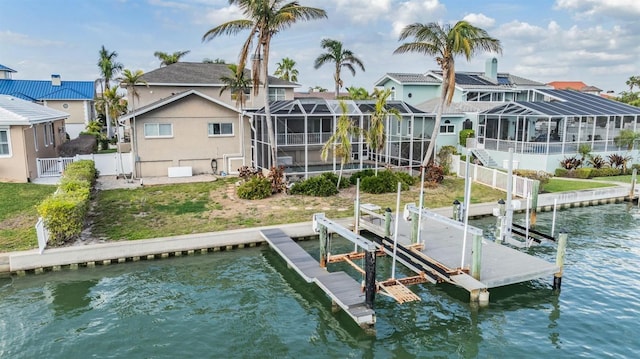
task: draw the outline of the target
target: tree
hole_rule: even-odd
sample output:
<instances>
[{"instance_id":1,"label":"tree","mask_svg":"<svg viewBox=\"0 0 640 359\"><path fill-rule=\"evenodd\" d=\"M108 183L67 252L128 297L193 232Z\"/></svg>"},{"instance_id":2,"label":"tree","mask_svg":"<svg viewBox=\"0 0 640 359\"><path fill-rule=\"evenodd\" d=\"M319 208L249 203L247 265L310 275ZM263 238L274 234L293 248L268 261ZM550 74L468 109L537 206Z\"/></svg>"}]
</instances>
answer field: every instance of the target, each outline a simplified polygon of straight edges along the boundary
<instances>
[{"instance_id":1,"label":"tree","mask_svg":"<svg viewBox=\"0 0 640 359\"><path fill-rule=\"evenodd\" d=\"M634 93L633 92L633 88L636 86L640 88L640 76L630 76L630 78L626 81L626 85L628 85L630 89L630 92Z\"/></svg>"},{"instance_id":2,"label":"tree","mask_svg":"<svg viewBox=\"0 0 640 359\"><path fill-rule=\"evenodd\" d=\"M292 59L286 57L281 60L281 62L277 63L277 68L274 74L276 76L283 80L288 81L297 82L298 80L297 76L299 75L299 71L295 68L296 62Z\"/></svg>"},{"instance_id":3,"label":"tree","mask_svg":"<svg viewBox=\"0 0 640 359\"><path fill-rule=\"evenodd\" d=\"M370 115L369 128L366 134L366 140L369 148L375 151L375 170L377 176L378 166L378 160L379 154L385 147L387 140L385 124L386 119L391 116L395 117L399 120L402 120L398 110L394 108L387 108L386 104L389 97L392 93L390 89L382 90L374 89L374 96L376 99L375 108L374 112Z\"/></svg>"},{"instance_id":4,"label":"tree","mask_svg":"<svg viewBox=\"0 0 640 359\"><path fill-rule=\"evenodd\" d=\"M309 87L309 92L325 92L329 91L327 89L322 87L318 85L311 87Z\"/></svg>"},{"instance_id":5,"label":"tree","mask_svg":"<svg viewBox=\"0 0 640 359\"><path fill-rule=\"evenodd\" d=\"M332 151L335 157L339 158L341 163L337 185L338 190L339 189L344 166L345 163L351 159L352 150L351 137L354 136L359 135L359 128L353 124L348 115L348 109L346 103L340 100L339 105L342 113L340 117L338 118L336 128L333 134L324 145L321 152L321 157L323 161L327 161L329 151Z\"/></svg>"},{"instance_id":6,"label":"tree","mask_svg":"<svg viewBox=\"0 0 640 359\"><path fill-rule=\"evenodd\" d=\"M245 102L245 95L246 91L250 89L252 81L251 77L247 78L245 76L246 72L238 72L237 70L238 66L235 64L230 64L227 66L231 72L231 76L224 76L220 78L220 79L224 85L220 91L220 96L224 91L229 90L236 101L236 106L242 110L244 106Z\"/></svg>"},{"instance_id":7,"label":"tree","mask_svg":"<svg viewBox=\"0 0 640 359\"><path fill-rule=\"evenodd\" d=\"M208 58L204 58L202 61L203 63L220 64L226 64L226 62L225 60L220 58L212 59Z\"/></svg>"},{"instance_id":8,"label":"tree","mask_svg":"<svg viewBox=\"0 0 640 359\"><path fill-rule=\"evenodd\" d=\"M166 66L179 62L181 58L190 53L190 49L185 51L178 51L171 53L171 54L159 51L154 52L154 56L161 60L160 67L165 66Z\"/></svg>"},{"instance_id":9,"label":"tree","mask_svg":"<svg viewBox=\"0 0 640 359\"><path fill-rule=\"evenodd\" d=\"M317 69L327 63L335 63L335 69L334 77L335 85L335 95L338 99L340 89L343 87L343 82L341 76L341 72L343 67L347 69L355 76L355 69L354 65L360 67L362 71L365 71L362 61L356 57L352 51L343 48L343 44L339 41L330 39L323 39L321 42L321 47L327 51L317 57L314 64L314 68Z\"/></svg>"},{"instance_id":10,"label":"tree","mask_svg":"<svg viewBox=\"0 0 640 359\"><path fill-rule=\"evenodd\" d=\"M96 108L99 113L104 113L108 119L115 119L121 115L127 113L127 102L122 95L117 92L119 88L114 87L109 89L104 90L102 96L96 100Z\"/></svg>"},{"instance_id":11,"label":"tree","mask_svg":"<svg viewBox=\"0 0 640 359\"><path fill-rule=\"evenodd\" d=\"M120 86L126 88L129 95L131 95L132 111L134 114L132 117L131 133L133 150L136 156L138 155L137 149L137 145L135 128L135 100L139 98L139 92L137 91L136 86L143 85L148 87L148 83L143 79L144 72L141 70L137 70L134 72L128 69L125 69L122 74L123 75L117 79L120 81ZM120 151L118 146L118 148L118 154ZM123 173L125 171L121 168Z\"/></svg>"},{"instance_id":12,"label":"tree","mask_svg":"<svg viewBox=\"0 0 640 359\"><path fill-rule=\"evenodd\" d=\"M415 52L436 57L436 61L442 70L442 81L441 102L437 112L433 132L423 162L423 168L428 165L434 152L436 142L445 105L450 105L455 91L455 57L463 54L468 61L479 51L488 51L501 53L502 49L499 40L491 37L485 30L474 26L465 21L458 21L455 25L432 23L425 24L417 23L407 25L402 31L399 38L400 42L412 36L415 41L404 43L395 50L393 54L400 54L410 52Z\"/></svg>"},{"instance_id":13,"label":"tree","mask_svg":"<svg viewBox=\"0 0 640 359\"><path fill-rule=\"evenodd\" d=\"M636 132L632 130L628 129L622 129L617 137L614 138L614 143L619 147L625 148L629 151L631 151L636 143L640 140L640 132Z\"/></svg>"},{"instance_id":14,"label":"tree","mask_svg":"<svg viewBox=\"0 0 640 359\"><path fill-rule=\"evenodd\" d=\"M373 98L374 97L370 94L368 92L365 88L361 87L348 87L347 90L349 94L349 98L352 100L368 100ZM375 93L375 88L374 91Z\"/></svg>"},{"instance_id":15,"label":"tree","mask_svg":"<svg viewBox=\"0 0 640 359\"><path fill-rule=\"evenodd\" d=\"M226 22L211 29L203 35L202 41L209 41L221 35L234 35L243 30L250 30L249 36L242 45L238 62L237 73L243 72L251 51L253 84L254 96L258 95L259 87L262 80L264 90L265 110L268 136L271 152L270 156L272 165L276 165L277 156L269 103L268 66L271 41L276 34L297 22L328 17L323 9L302 6L296 1L285 3L281 0L229 0L229 4L234 4L241 9L246 18ZM253 47L254 38L257 42Z\"/></svg>"},{"instance_id":16,"label":"tree","mask_svg":"<svg viewBox=\"0 0 640 359\"><path fill-rule=\"evenodd\" d=\"M111 80L123 69L123 65L115 60L118 55L116 51L110 52L102 44L102 46L99 52L99 57L98 66L100 70L101 77L100 81L103 85L101 89L102 97L104 97L104 93L109 89ZM108 108L108 101L103 101L107 106L104 112L106 116L107 132L109 138L112 134L110 112Z\"/></svg>"}]
</instances>

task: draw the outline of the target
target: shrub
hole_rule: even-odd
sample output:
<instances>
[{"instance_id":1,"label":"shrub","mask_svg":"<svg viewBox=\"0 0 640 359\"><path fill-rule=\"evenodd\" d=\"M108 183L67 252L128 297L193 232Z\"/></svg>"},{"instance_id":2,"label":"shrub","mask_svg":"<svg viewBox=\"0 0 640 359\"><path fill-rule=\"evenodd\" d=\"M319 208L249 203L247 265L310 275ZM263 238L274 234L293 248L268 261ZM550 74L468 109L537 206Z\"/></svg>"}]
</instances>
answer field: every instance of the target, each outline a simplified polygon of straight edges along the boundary
<instances>
[{"instance_id":1,"label":"shrub","mask_svg":"<svg viewBox=\"0 0 640 359\"><path fill-rule=\"evenodd\" d=\"M269 173L267 177L271 184L272 193L278 193L286 191L286 184L284 180L284 166L274 167L272 166Z\"/></svg>"},{"instance_id":2,"label":"shrub","mask_svg":"<svg viewBox=\"0 0 640 359\"><path fill-rule=\"evenodd\" d=\"M601 155L596 155L594 156L590 156L589 160L588 161L589 165L597 169L603 168L606 164L606 162L602 157Z\"/></svg>"},{"instance_id":3,"label":"shrub","mask_svg":"<svg viewBox=\"0 0 640 359\"><path fill-rule=\"evenodd\" d=\"M564 159L560 161L560 166L568 170L576 169L582 165L583 160L574 156L572 157L564 158Z\"/></svg>"},{"instance_id":4,"label":"shrub","mask_svg":"<svg viewBox=\"0 0 640 359\"><path fill-rule=\"evenodd\" d=\"M591 168L577 168L579 169L575 169L574 172L576 178L585 179L592 178L591 173L593 169Z\"/></svg>"},{"instance_id":5,"label":"shrub","mask_svg":"<svg viewBox=\"0 0 640 359\"><path fill-rule=\"evenodd\" d=\"M555 171L555 176L558 177L568 177L568 172L570 171L564 168L557 168Z\"/></svg>"},{"instance_id":6,"label":"shrub","mask_svg":"<svg viewBox=\"0 0 640 359\"><path fill-rule=\"evenodd\" d=\"M401 182L405 183L408 186L412 186L416 183L417 179L417 178L412 176L409 174L405 172L395 172L395 174Z\"/></svg>"},{"instance_id":7,"label":"shrub","mask_svg":"<svg viewBox=\"0 0 640 359\"><path fill-rule=\"evenodd\" d=\"M616 168L593 168L591 172L591 177L599 177L616 176L621 174L621 170Z\"/></svg>"},{"instance_id":8,"label":"shrub","mask_svg":"<svg viewBox=\"0 0 640 359\"><path fill-rule=\"evenodd\" d=\"M552 175L552 174L548 173L544 171L526 170L515 170L514 173L515 174L519 176L523 177L540 181L540 185L542 186L547 183L548 183Z\"/></svg>"},{"instance_id":9,"label":"shrub","mask_svg":"<svg viewBox=\"0 0 640 359\"><path fill-rule=\"evenodd\" d=\"M242 167L238 169L239 175L240 178L246 181L256 176L262 175L261 174L261 172L255 168L254 167L242 166Z\"/></svg>"},{"instance_id":10,"label":"shrub","mask_svg":"<svg viewBox=\"0 0 640 359\"><path fill-rule=\"evenodd\" d=\"M249 200L262 199L269 197L272 193L272 186L271 181L263 177L256 176L247 181L242 183L237 189L237 193L240 198Z\"/></svg>"},{"instance_id":11,"label":"shrub","mask_svg":"<svg viewBox=\"0 0 640 359\"><path fill-rule=\"evenodd\" d=\"M361 180L366 177L375 176L375 171L372 169L366 169L354 173L350 176L349 180L352 185L356 185L357 183L357 179L360 178Z\"/></svg>"},{"instance_id":12,"label":"shrub","mask_svg":"<svg viewBox=\"0 0 640 359\"><path fill-rule=\"evenodd\" d=\"M444 179L444 171L442 167L430 164L427 168L425 175L425 186L434 187L441 183Z\"/></svg>"},{"instance_id":13,"label":"shrub","mask_svg":"<svg viewBox=\"0 0 640 359\"><path fill-rule=\"evenodd\" d=\"M323 177L331 181L337 188L339 176L332 172L326 172L321 174L321 177ZM343 176L341 180L340 181L340 189L346 188L350 186L350 179Z\"/></svg>"},{"instance_id":14,"label":"shrub","mask_svg":"<svg viewBox=\"0 0 640 359\"><path fill-rule=\"evenodd\" d=\"M467 138L473 138L475 135L475 133L473 129L464 129L459 132L459 142L462 147L466 147L466 144Z\"/></svg>"},{"instance_id":15,"label":"shrub","mask_svg":"<svg viewBox=\"0 0 640 359\"><path fill-rule=\"evenodd\" d=\"M445 174L450 174L451 159L451 155L458 153L455 146L446 145L448 146L442 146L437 155L439 165L442 167Z\"/></svg>"},{"instance_id":16,"label":"shrub","mask_svg":"<svg viewBox=\"0 0 640 359\"><path fill-rule=\"evenodd\" d=\"M320 197L326 197L334 195L338 193L335 182L328 178L332 176L320 175L322 176L311 177L303 181L295 183L291 188L290 191L291 194L297 194Z\"/></svg>"},{"instance_id":17,"label":"shrub","mask_svg":"<svg viewBox=\"0 0 640 359\"><path fill-rule=\"evenodd\" d=\"M399 176L395 173L389 170L378 172L378 176L371 176L363 178L361 182L361 188L363 192L375 194L396 192L397 188L397 183L401 181L401 189L405 190L409 189L409 185L401 180Z\"/></svg>"},{"instance_id":18,"label":"shrub","mask_svg":"<svg viewBox=\"0 0 640 359\"><path fill-rule=\"evenodd\" d=\"M91 160L82 160L78 161L68 164L63 173L63 178L85 181L89 182L91 188L95 183L96 179L98 175L98 172L95 168L95 162Z\"/></svg>"}]
</instances>

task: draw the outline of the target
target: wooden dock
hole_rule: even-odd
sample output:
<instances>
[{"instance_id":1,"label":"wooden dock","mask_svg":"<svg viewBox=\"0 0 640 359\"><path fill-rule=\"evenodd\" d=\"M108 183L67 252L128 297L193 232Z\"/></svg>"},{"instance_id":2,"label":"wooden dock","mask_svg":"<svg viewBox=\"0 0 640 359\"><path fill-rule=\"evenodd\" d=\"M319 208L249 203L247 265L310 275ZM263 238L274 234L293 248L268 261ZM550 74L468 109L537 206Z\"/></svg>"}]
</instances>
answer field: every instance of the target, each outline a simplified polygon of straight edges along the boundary
<instances>
[{"instance_id":1,"label":"wooden dock","mask_svg":"<svg viewBox=\"0 0 640 359\"><path fill-rule=\"evenodd\" d=\"M260 231L260 234L279 255L308 283L315 283L332 299L333 303L341 308L358 324L363 327L369 327L375 325L375 311L365 306L365 295L362 289L361 284L344 272L329 272L322 268L316 260L280 229L265 229Z\"/></svg>"}]
</instances>

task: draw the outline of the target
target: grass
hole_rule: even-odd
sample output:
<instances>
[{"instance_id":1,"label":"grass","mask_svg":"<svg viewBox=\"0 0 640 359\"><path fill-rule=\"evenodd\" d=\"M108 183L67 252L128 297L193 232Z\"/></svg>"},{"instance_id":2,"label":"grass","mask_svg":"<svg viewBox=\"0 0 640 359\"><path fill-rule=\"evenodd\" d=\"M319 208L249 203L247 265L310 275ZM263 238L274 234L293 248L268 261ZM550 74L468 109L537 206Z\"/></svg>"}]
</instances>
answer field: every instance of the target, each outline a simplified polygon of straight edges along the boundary
<instances>
[{"instance_id":1,"label":"grass","mask_svg":"<svg viewBox=\"0 0 640 359\"><path fill-rule=\"evenodd\" d=\"M631 184L632 176L630 175L619 175L619 176L599 177L594 177L593 180L604 181L610 181L627 183Z\"/></svg>"},{"instance_id":2,"label":"grass","mask_svg":"<svg viewBox=\"0 0 640 359\"><path fill-rule=\"evenodd\" d=\"M94 223L93 235L111 240L130 240L195 233L310 221L314 213L323 212L330 218L338 218L352 216L355 197L355 187L345 190L338 195L325 198L279 194L266 199L253 201L238 199L235 194L235 177L212 182L148 187L126 190L112 190L99 192L96 199L96 209L92 219ZM464 180L451 178L445 180L440 187L425 190L425 206L433 208L451 206L454 199L462 200ZM472 203L493 202L504 197L504 193L481 185L474 185L472 190L473 196ZM361 202L375 203L383 208L389 207L395 211L396 201L396 193L375 195L362 193ZM408 191L404 191L401 196L402 205L412 202L417 204L419 200L419 186L414 186Z\"/></svg>"},{"instance_id":3,"label":"grass","mask_svg":"<svg viewBox=\"0 0 640 359\"><path fill-rule=\"evenodd\" d=\"M609 187L613 186L612 184L603 182L601 183L594 181L578 181L570 179L555 178L551 178L548 183L544 185L544 192L549 193L588 189L605 187Z\"/></svg>"},{"instance_id":4,"label":"grass","mask_svg":"<svg viewBox=\"0 0 640 359\"><path fill-rule=\"evenodd\" d=\"M23 250L37 247L37 238L34 226L35 226L38 216L35 206L55 191L56 187L52 186L38 185L30 183L0 183L0 252Z\"/></svg>"}]
</instances>

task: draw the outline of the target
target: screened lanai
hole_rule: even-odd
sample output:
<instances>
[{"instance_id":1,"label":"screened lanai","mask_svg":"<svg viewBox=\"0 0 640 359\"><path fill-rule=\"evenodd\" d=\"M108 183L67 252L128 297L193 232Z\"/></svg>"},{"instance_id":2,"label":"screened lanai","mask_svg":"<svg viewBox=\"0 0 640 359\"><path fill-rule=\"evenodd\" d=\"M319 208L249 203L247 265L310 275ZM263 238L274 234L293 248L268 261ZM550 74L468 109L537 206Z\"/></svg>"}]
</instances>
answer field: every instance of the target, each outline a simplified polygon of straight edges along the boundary
<instances>
[{"instance_id":1,"label":"screened lanai","mask_svg":"<svg viewBox=\"0 0 640 359\"><path fill-rule=\"evenodd\" d=\"M567 90L555 90L539 89L535 91L544 96L544 101L531 102L513 101L479 114L478 133L478 143L486 149L505 152L514 147L515 153L572 155L578 153L578 148L583 144L589 145L592 152L607 152L628 150L617 145L615 140L622 130L640 131L640 108L604 98L596 95Z\"/></svg>"},{"instance_id":2,"label":"screened lanai","mask_svg":"<svg viewBox=\"0 0 640 359\"><path fill-rule=\"evenodd\" d=\"M340 159L330 152L326 162L321 159L322 148L332 136L338 120L343 114L339 101L310 98L302 98L297 100L278 101L271 103L270 110L274 128L277 153L277 164L284 166L287 173L305 177L316 172L337 171L340 167ZM346 107L346 114L355 128L360 129L359 134L351 137L351 154L349 162L344 165L344 170L358 170L374 167L377 159L380 167L418 168L428 145L435 115L426 113L401 101L387 101L387 109L396 109L400 116L400 120L393 116L384 119L384 129L387 141L383 149L378 152L367 145L364 132L369 129L370 117L375 110L375 101L371 100L362 101L344 100ZM273 165L270 157L265 108L253 113L253 133L252 146L256 168L267 169Z\"/></svg>"}]
</instances>

